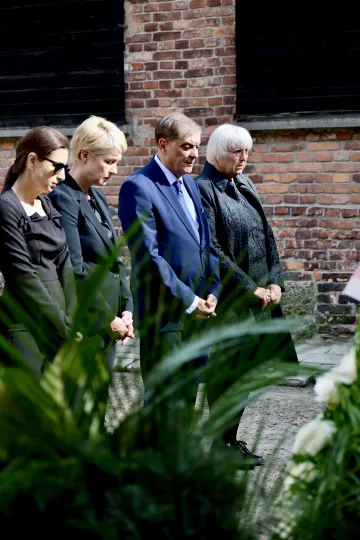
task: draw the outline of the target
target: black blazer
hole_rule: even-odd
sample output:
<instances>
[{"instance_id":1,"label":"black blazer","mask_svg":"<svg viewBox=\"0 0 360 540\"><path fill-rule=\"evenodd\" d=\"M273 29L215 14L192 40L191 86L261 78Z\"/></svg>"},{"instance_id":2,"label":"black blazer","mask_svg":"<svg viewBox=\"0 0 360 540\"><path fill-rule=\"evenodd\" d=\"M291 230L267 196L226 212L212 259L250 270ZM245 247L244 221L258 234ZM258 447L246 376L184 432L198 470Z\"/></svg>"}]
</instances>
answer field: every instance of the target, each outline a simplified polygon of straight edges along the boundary
<instances>
[{"instance_id":1,"label":"black blazer","mask_svg":"<svg viewBox=\"0 0 360 540\"><path fill-rule=\"evenodd\" d=\"M256 289L257 285L248 274L249 268L247 227L235 228L234 223L239 224L239 220L233 221L228 213L227 205L224 201L224 193L229 180L207 161L202 172L196 180L201 193L203 205L207 214L210 229L214 244L220 259L220 272L223 283L223 302L220 306L219 315L223 306L225 306L224 310L234 305L236 295L242 296L243 304L236 307L238 319L249 315L249 309L258 311L260 303L253 293ZM267 272L267 284L278 284L284 292L284 276L279 257L273 232L268 222L255 186L247 176L240 174L235 178L235 182L248 201L258 212L263 224L266 253ZM297 362L297 356L290 332L286 331L280 333L260 335L261 349L259 354L264 358L270 359L275 357ZM271 318L284 317L280 303L272 306L269 311ZM235 249L235 245L241 245L243 249ZM235 242L235 235L241 241Z\"/></svg>"},{"instance_id":2,"label":"black blazer","mask_svg":"<svg viewBox=\"0 0 360 540\"><path fill-rule=\"evenodd\" d=\"M79 288L83 285L86 278L93 269L107 258L116 245L116 232L113 226L110 212L105 195L98 189L90 188L90 193L94 198L103 216L106 220L113 234L113 239L109 238L105 229L94 213L87 198L75 180L67 172L65 180L58 185L50 195L52 204L58 209L61 215L60 221L65 231L72 264ZM117 259L113 268L108 271L99 291L95 297L90 313L92 324L88 330L90 334L100 333L104 335L109 324L116 316L120 316L123 311L133 311L133 304L129 286L126 278L124 265Z\"/></svg>"},{"instance_id":3,"label":"black blazer","mask_svg":"<svg viewBox=\"0 0 360 540\"><path fill-rule=\"evenodd\" d=\"M23 327L33 334L42 353L53 355L68 335L76 302L76 288L64 231L60 224L60 215L52 206L48 198L42 194L39 198L47 215L43 218L36 214L29 218L14 191L10 189L0 197L0 268L5 280L5 287L1 300L1 319L2 327L19 330Z\"/></svg>"}]
</instances>

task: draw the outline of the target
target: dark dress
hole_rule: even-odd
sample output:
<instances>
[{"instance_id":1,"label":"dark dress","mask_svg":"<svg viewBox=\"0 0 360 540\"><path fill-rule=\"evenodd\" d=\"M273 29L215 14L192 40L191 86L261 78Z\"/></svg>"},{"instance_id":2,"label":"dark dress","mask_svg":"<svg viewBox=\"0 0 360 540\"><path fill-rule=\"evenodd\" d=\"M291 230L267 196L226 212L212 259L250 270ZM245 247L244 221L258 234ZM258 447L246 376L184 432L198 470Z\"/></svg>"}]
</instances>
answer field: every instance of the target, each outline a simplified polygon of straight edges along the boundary
<instances>
[{"instance_id":1,"label":"dark dress","mask_svg":"<svg viewBox=\"0 0 360 540\"><path fill-rule=\"evenodd\" d=\"M220 272L223 288L222 298L216 313L224 316L231 322L240 321L252 317L258 321L284 316L280 305L270 305L262 310L260 300L253 294L258 287L266 287L271 284L278 284L284 292L284 277L272 229L268 223L255 187L249 178L244 175L238 175L233 184L213 166L206 161L203 171L196 180L200 189L203 205L207 215L213 242L220 259ZM288 361L297 361L297 356L290 332L276 334L260 335L256 342L246 338L229 361L229 377L221 388L208 388L208 401L215 401L221 392L234 382L234 368L242 363L251 361L254 356L261 355L262 359L282 358Z\"/></svg>"},{"instance_id":2,"label":"dark dress","mask_svg":"<svg viewBox=\"0 0 360 540\"><path fill-rule=\"evenodd\" d=\"M101 264L107 264L107 259L117 245L117 235L112 223L112 219L105 195L98 189L91 187L89 191L90 201L73 178L67 173L64 181L60 183L50 195L51 202L61 214L61 223L65 231L72 264L77 282L79 296L87 289L86 278ZM88 319L87 333L88 337L99 335L102 339L102 347L107 349L108 364L112 367L115 359L115 344L111 343L107 331L110 323L124 311L133 311L133 304L124 266L118 257L106 274L99 290L95 297L87 315Z\"/></svg>"},{"instance_id":3,"label":"dark dress","mask_svg":"<svg viewBox=\"0 0 360 540\"><path fill-rule=\"evenodd\" d=\"M66 338L70 330L72 316L76 305L76 288L64 231L60 224L59 213L55 210L46 196L39 195L46 216L35 214L28 216L14 191L10 189L0 197L0 268L5 281L5 288L1 298L0 315L1 333L7 337L39 373L44 362L52 359ZM4 352L1 359L6 363L12 363Z\"/></svg>"}]
</instances>

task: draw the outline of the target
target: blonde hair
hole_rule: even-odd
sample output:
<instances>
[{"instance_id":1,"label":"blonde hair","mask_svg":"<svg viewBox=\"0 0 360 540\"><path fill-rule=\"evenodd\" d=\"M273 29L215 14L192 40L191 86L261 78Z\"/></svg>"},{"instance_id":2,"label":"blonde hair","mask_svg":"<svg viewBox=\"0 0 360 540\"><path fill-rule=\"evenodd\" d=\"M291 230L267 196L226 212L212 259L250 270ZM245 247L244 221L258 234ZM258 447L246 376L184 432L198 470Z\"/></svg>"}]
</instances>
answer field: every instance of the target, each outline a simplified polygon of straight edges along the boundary
<instances>
[{"instance_id":1,"label":"blonde hair","mask_svg":"<svg viewBox=\"0 0 360 540\"><path fill-rule=\"evenodd\" d=\"M206 157L207 161L214 166L216 162L225 158L228 151L234 151L240 149L244 149L251 150L252 146L252 138L249 132L244 128L228 123L220 126L212 133L207 144Z\"/></svg>"},{"instance_id":2,"label":"blonde hair","mask_svg":"<svg viewBox=\"0 0 360 540\"><path fill-rule=\"evenodd\" d=\"M87 150L94 154L103 154L108 150L114 148L123 154L127 149L127 142L124 134L114 123L109 121L104 118L96 116L90 116L77 127L74 132L70 144L70 158L72 163L78 160L81 150Z\"/></svg>"}]
</instances>

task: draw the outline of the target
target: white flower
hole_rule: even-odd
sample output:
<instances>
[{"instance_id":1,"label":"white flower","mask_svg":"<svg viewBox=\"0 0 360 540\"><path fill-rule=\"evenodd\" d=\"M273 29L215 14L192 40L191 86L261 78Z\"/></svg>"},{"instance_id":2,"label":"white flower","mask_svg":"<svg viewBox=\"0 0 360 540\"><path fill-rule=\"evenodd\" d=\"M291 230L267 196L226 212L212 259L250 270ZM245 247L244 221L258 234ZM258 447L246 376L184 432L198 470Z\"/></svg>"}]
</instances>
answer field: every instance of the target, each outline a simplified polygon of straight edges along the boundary
<instances>
[{"instance_id":1,"label":"white flower","mask_svg":"<svg viewBox=\"0 0 360 540\"><path fill-rule=\"evenodd\" d=\"M316 394L316 401L322 402L326 402L330 404L338 404L340 399L339 384L351 385L356 380L357 374L356 355L355 348L352 348L341 360L340 364L328 372L318 378L314 390Z\"/></svg>"},{"instance_id":2,"label":"white flower","mask_svg":"<svg viewBox=\"0 0 360 540\"><path fill-rule=\"evenodd\" d=\"M356 381L357 377L357 368L356 355L356 351L355 347L352 347L347 354L343 356L340 362L340 365L334 368L332 372L340 375L347 378L351 382L346 382L343 384L351 384Z\"/></svg>"},{"instance_id":3,"label":"white flower","mask_svg":"<svg viewBox=\"0 0 360 540\"><path fill-rule=\"evenodd\" d=\"M284 481L284 489L287 490L297 481L299 480L303 482L311 482L315 477L317 473L314 463L307 461L299 463L293 463L292 460L289 464L288 471Z\"/></svg>"},{"instance_id":4,"label":"white flower","mask_svg":"<svg viewBox=\"0 0 360 540\"><path fill-rule=\"evenodd\" d=\"M325 402L331 404L338 404L340 400L340 394L338 385L340 381L338 377L334 377L331 372L330 372L318 377L314 389L316 395L315 400L319 402Z\"/></svg>"},{"instance_id":5,"label":"white flower","mask_svg":"<svg viewBox=\"0 0 360 540\"><path fill-rule=\"evenodd\" d=\"M315 455L331 441L336 429L334 422L322 419L322 415L320 415L301 428L297 434L293 445L292 454L304 454Z\"/></svg>"}]
</instances>

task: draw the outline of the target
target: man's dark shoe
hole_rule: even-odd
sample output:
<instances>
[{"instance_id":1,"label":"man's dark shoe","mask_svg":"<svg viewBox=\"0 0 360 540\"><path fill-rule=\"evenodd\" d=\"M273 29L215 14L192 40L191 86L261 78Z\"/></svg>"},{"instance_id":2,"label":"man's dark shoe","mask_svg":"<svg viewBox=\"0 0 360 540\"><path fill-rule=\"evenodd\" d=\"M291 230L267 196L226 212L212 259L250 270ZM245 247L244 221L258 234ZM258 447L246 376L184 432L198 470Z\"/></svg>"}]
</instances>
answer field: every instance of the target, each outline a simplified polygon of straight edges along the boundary
<instances>
[{"instance_id":1,"label":"man's dark shoe","mask_svg":"<svg viewBox=\"0 0 360 540\"><path fill-rule=\"evenodd\" d=\"M254 454L249 450L245 441L236 441L233 443L227 443L226 446L229 450L234 450L238 452L242 455L243 459L242 468L247 469L253 470L255 466L260 466L264 464L264 458L255 454Z\"/></svg>"}]
</instances>

